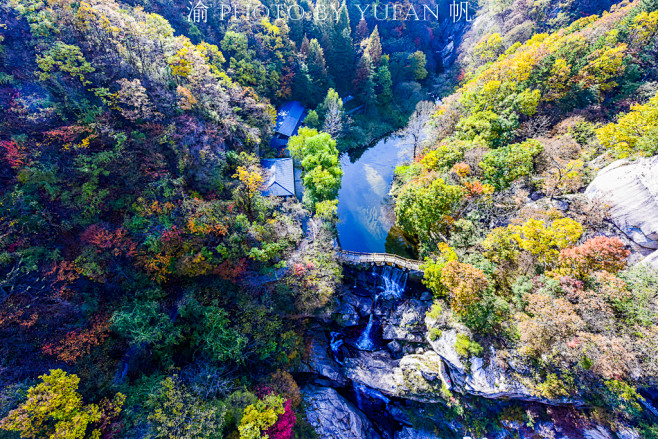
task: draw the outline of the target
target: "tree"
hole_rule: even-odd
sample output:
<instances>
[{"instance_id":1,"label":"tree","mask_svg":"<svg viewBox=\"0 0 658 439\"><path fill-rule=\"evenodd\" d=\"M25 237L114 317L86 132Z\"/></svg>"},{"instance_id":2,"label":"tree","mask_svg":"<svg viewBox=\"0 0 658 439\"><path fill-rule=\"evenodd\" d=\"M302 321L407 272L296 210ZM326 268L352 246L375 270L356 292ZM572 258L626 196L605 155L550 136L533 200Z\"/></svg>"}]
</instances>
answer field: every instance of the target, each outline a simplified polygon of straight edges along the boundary
<instances>
[{"instance_id":1,"label":"tree","mask_svg":"<svg viewBox=\"0 0 658 439\"><path fill-rule=\"evenodd\" d=\"M100 430L89 430L91 426L101 420L101 411L97 405L93 404L83 405L82 397L77 391L80 379L75 375L70 375L59 369L55 369L39 377L43 382L28 390L28 396L27 400L0 422L0 428L11 431L19 432L22 438L81 439L89 434L93 437L100 437ZM117 394L117 401L120 407L123 401L123 395Z\"/></svg>"},{"instance_id":2,"label":"tree","mask_svg":"<svg viewBox=\"0 0 658 439\"><path fill-rule=\"evenodd\" d=\"M368 40L366 44L364 53L367 53L373 63L373 67L379 66L380 60L382 56L382 48L379 35L378 26L375 27Z\"/></svg>"},{"instance_id":3,"label":"tree","mask_svg":"<svg viewBox=\"0 0 658 439\"><path fill-rule=\"evenodd\" d=\"M353 83L358 96L364 104L365 108L364 113L367 114L369 106L376 99L374 76L374 69L372 61L368 53L364 53L359 62Z\"/></svg>"},{"instance_id":4,"label":"tree","mask_svg":"<svg viewBox=\"0 0 658 439\"><path fill-rule=\"evenodd\" d=\"M367 23L365 19L361 19L357 25L356 32L356 38L359 43L363 41L366 37L368 33L368 27Z\"/></svg>"},{"instance_id":5,"label":"tree","mask_svg":"<svg viewBox=\"0 0 658 439\"><path fill-rule=\"evenodd\" d=\"M449 224L448 216L460 206L465 192L462 187L446 183L442 178L437 178L430 181L411 181L404 186L398 195L395 207L397 222L403 230L411 235L418 236L422 242L430 243L431 242L446 241L444 234Z\"/></svg>"},{"instance_id":6,"label":"tree","mask_svg":"<svg viewBox=\"0 0 658 439\"><path fill-rule=\"evenodd\" d=\"M256 165L251 165L249 166L238 166L236 173L233 177L237 177L241 184L239 188L235 193L240 203L244 208L250 220L254 220L254 203L257 196L259 196L263 183L263 178L261 170Z\"/></svg>"},{"instance_id":7,"label":"tree","mask_svg":"<svg viewBox=\"0 0 658 439\"><path fill-rule=\"evenodd\" d=\"M522 352L528 355L537 356L549 356L566 349L565 343L586 325L577 314L572 304L564 298L553 298L547 294L537 293L526 296L528 304L526 308L531 317L525 317L519 324L519 330L523 345Z\"/></svg>"},{"instance_id":8,"label":"tree","mask_svg":"<svg viewBox=\"0 0 658 439\"><path fill-rule=\"evenodd\" d=\"M559 266L556 272L563 276L569 276L583 279L591 273L597 271L606 271L610 273L615 273L625 268L626 264L626 260L630 254L630 251L625 249L623 242L617 237L608 237L601 236L589 239L579 246L571 248L567 248L560 251L558 262Z\"/></svg>"},{"instance_id":9,"label":"tree","mask_svg":"<svg viewBox=\"0 0 658 439\"><path fill-rule=\"evenodd\" d=\"M481 40L476 44L473 50L474 55L480 60L484 62L484 63L494 61L503 51L502 37L497 32L492 34L483 36Z\"/></svg>"},{"instance_id":10,"label":"tree","mask_svg":"<svg viewBox=\"0 0 658 439\"><path fill-rule=\"evenodd\" d=\"M424 275L423 276L422 283L430 289L437 298L445 294L446 288L441 279L443 269L448 262L457 260L457 255L454 250L444 243L438 244L439 254L431 259L427 258L422 267Z\"/></svg>"},{"instance_id":11,"label":"tree","mask_svg":"<svg viewBox=\"0 0 658 439\"><path fill-rule=\"evenodd\" d=\"M384 55L381 59L379 69L378 67L376 78L376 91L379 104L383 106L390 104L393 97L391 88L392 86L392 79L389 67L389 55Z\"/></svg>"},{"instance_id":12,"label":"tree","mask_svg":"<svg viewBox=\"0 0 658 439\"><path fill-rule=\"evenodd\" d=\"M118 82L121 88L116 95L117 107L123 116L133 122L140 121L147 121L159 115L155 110L146 92L139 79L135 79L131 82L122 77Z\"/></svg>"},{"instance_id":13,"label":"tree","mask_svg":"<svg viewBox=\"0 0 658 439\"><path fill-rule=\"evenodd\" d=\"M424 52L420 51L417 51L407 57L410 63L410 69L413 79L417 81L422 81L427 77L428 73L426 69L426 56Z\"/></svg>"},{"instance_id":14,"label":"tree","mask_svg":"<svg viewBox=\"0 0 658 439\"><path fill-rule=\"evenodd\" d=\"M319 132L314 129L303 127L299 129L298 134L290 138L288 147L293 157L300 162L304 170L302 179L306 190L305 197L313 204L336 198L340 185L340 181L342 174L335 142L328 133Z\"/></svg>"},{"instance_id":15,"label":"tree","mask_svg":"<svg viewBox=\"0 0 658 439\"><path fill-rule=\"evenodd\" d=\"M481 302L483 292L489 287L489 282L486 276L483 272L472 265L463 263L454 260L447 262L442 270L441 279L442 284L448 289L451 302L451 307L459 317L464 317L476 306Z\"/></svg>"},{"instance_id":16,"label":"tree","mask_svg":"<svg viewBox=\"0 0 658 439\"><path fill-rule=\"evenodd\" d=\"M304 120L304 124L308 127L310 128L319 129L320 127L320 120L318 114L315 110L310 110Z\"/></svg>"},{"instance_id":17,"label":"tree","mask_svg":"<svg viewBox=\"0 0 658 439\"><path fill-rule=\"evenodd\" d=\"M308 73L311 80L312 88L311 90L313 102L318 102L328 89L328 80L326 64L324 56L324 52L317 39L314 38L310 40L307 59Z\"/></svg>"},{"instance_id":18,"label":"tree","mask_svg":"<svg viewBox=\"0 0 658 439\"><path fill-rule=\"evenodd\" d=\"M352 79L352 73L354 70L354 54L350 23L347 4L344 1L341 5L339 18L334 27L332 40L333 56L333 60L330 66L337 84L338 89L342 92L347 91L350 87Z\"/></svg>"},{"instance_id":19,"label":"tree","mask_svg":"<svg viewBox=\"0 0 658 439\"><path fill-rule=\"evenodd\" d=\"M246 337L240 334L230 326L231 322L226 311L216 306L203 307L200 316L202 323L195 332L193 336L193 344L208 353L210 357L219 362L225 362L229 361L240 362L244 360L244 351L248 341Z\"/></svg>"},{"instance_id":20,"label":"tree","mask_svg":"<svg viewBox=\"0 0 658 439\"><path fill-rule=\"evenodd\" d=\"M534 168L534 158L543 150L543 146L537 140L529 139L522 143L509 145L487 152L479 165L482 169L485 177L485 181L495 186L499 190L507 187L514 181L520 177L531 174Z\"/></svg>"},{"instance_id":21,"label":"tree","mask_svg":"<svg viewBox=\"0 0 658 439\"><path fill-rule=\"evenodd\" d=\"M582 85L587 88L597 88L600 92L600 96L618 85L613 79L623 75L625 70L625 66L623 61L627 51L627 45L623 43L614 48L605 48L596 50L587 57L588 62L579 72L579 80Z\"/></svg>"},{"instance_id":22,"label":"tree","mask_svg":"<svg viewBox=\"0 0 658 439\"><path fill-rule=\"evenodd\" d=\"M238 428L240 435L240 439L259 439L264 437L263 434L275 424L281 415L285 414L285 402L282 397L273 393L271 393L259 400L255 403L246 407Z\"/></svg>"},{"instance_id":23,"label":"tree","mask_svg":"<svg viewBox=\"0 0 658 439\"><path fill-rule=\"evenodd\" d=\"M569 218L562 218L554 220L549 226L545 221L531 218L521 225L513 225L508 227L515 233L511 236L517 243L521 249L525 250L536 256L544 266L552 266L558 256L560 249L566 248L575 244L581 236L583 232L583 226L579 223Z\"/></svg>"},{"instance_id":24,"label":"tree","mask_svg":"<svg viewBox=\"0 0 658 439\"><path fill-rule=\"evenodd\" d=\"M332 138L336 139L341 135L343 128L343 122L344 118L343 109L343 104L341 99L337 92L333 89L329 89L322 105L324 112L324 120L323 131L330 134Z\"/></svg>"},{"instance_id":25,"label":"tree","mask_svg":"<svg viewBox=\"0 0 658 439\"><path fill-rule=\"evenodd\" d=\"M160 384L160 388L148 397L146 404L149 411L148 419L151 423L152 435L157 438L178 439L192 439L206 437L213 437L221 432L225 411L223 407L205 403L201 401L191 393L178 381L178 376L165 378Z\"/></svg>"},{"instance_id":26,"label":"tree","mask_svg":"<svg viewBox=\"0 0 658 439\"><path fill-rule=\"evenodd\" d=\"M634 154L648 156L658 153L658 109L658 92L647 104L636 104L631 107L631 111L620 117L616 123L611 123L601 128L596 131L597 136L602 145L613 150L618 157L626 157Z\"/></svg>"},{"instance_id":27,"label":"tree","mask_svg":"<svg viewBox=\"0 0 658 439\"><path fill-rule=\"evenodd\" d=\"M72 77L79 79L85 85L91 83L86 78L85 74L94 72L95 70L91 65L84 57L81 50L78 46L66 44L58 40L52 47L41 55L37 55L37 63L42 72L39 76L42 81L54 78L58 72L62 72L66 73Z\"/></svg>"},{"instance_id":28,"label":"tree","mask_svg":"<svg viewBox=\"0 0 658 439\"><path fill-rule=\"evenodd\" d=\"M411 137L413 144L413 157L415 160L418 145L422 139L427 124L434 111L435 107L433 103L429 101L420 101L416 106L415 112L411 115L406 127L402 131L402 135Z\"/></svg>"}]
</instances>

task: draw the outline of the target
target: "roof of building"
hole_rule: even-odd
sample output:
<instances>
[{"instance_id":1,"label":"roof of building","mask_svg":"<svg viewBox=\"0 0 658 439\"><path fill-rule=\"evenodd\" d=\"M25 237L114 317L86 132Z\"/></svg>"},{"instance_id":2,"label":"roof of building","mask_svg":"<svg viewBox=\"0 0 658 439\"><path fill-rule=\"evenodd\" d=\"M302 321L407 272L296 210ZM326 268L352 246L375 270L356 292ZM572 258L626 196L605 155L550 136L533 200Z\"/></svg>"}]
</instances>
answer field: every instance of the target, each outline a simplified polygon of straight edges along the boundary
<instances>
[{"instance_id":1,"label":"roof of building","mask_svg":"<svg viewBox=\"0 0 658 439\"><path fill-rule=\"evenodd\" d=\"M305 111L305 107L298 101L290 101L283 104L279 109L277 113L276 133L289 137L293 135L298 126Z\"/></svg>"},{"instance_id":2,"label":"roof of building","mask_svg":"<svg viewBox=\"0 0 658 439\"><path fill-rule=\"evenodd\" d=\"M279 159L266 159L261 161L261 165L265 172L264 177L265 181L263 185L262 195L267 196L295 196L294 174L293 161L291 158L281 158Z\"/></svg>"}]
</instances>

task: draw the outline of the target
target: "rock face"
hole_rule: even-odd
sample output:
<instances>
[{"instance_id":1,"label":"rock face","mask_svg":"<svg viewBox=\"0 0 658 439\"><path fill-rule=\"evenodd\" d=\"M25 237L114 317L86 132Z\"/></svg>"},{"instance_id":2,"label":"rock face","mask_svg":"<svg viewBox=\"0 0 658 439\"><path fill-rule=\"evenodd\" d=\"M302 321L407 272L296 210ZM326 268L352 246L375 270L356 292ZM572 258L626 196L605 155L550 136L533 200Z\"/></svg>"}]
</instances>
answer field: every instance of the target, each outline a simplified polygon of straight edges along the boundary
<instances>
[{"instance_id":1,"label":"rock face","mask_svg":"<svg viewBox=\"0 0 658 439\"><path fill-rule=\"evenodd\" d=\"M329 345L324 332L312 332L309 347L309 352L308 359L302 362L299 372L316 374L321 379L327 381L322 384L330 384L338 386L343 386L348 382L341 372L339 367L334 360L330 353Z\"/></svg>"},{"instance_id":2,"label":"rock face","mask_svg":"<svg viewBox=\"0 0 658 439\"><path fill-rule=\"evenodd\" d=\"M527 386L523 384L517 376L530 376L511 361L497 361L495 347L489 346L489 364L485 363L484 359L479 357L470 357L466 365L455 349L458 331L454 329L442 331L440 338L433 340L427 339L433 350L442 359L443 371L435 367L435 371L449 390L489 398L514 398L529 401L540 402L551 405L571 404L579 405L580 401L561 399L549 399L536 397ZM425 378L428 372L422 374ZM425 367L429 364L425 362Z\"/></svg>"},{"instance_id":3,"label":"rock face","mask_svg":"<svg viewBox=\"0 0 658 439\"><path fill-rule=\"evenodd\" d=\"M434 403L444 401L444 394L446 387L444 383L450 379L441 357L431 350L420 354L405 355L401 360L394 360L386 351L381 352L361 352L358 357L347 359L345 363L345 371L347 378L355 382L377 390L385 395L403 398L420 402Z\"/></svg>"},{"instance_id":4,"label":"rock face","mask_svg":"<svg viewBox=\"0 0 658 439\"><path fill-rule=\"evenodd\" d=\"M424 321L425 315L430 305L426 302L414 299L404 301L401 305L394 308L390 314L385 317L383 324L383 339L388 340L402 340L412 342L420 343L424 341L424 331L425 333Z\"/></svg>"},{"instance_id":5,"label":"rock face","mask_svg":"<svg viewBox=\"0 0 658 439\"><path fill-rule=\"evenodd\" d=\"M399 366L400 360L395 360L385 351L379 351L371 352L363 351L356 357L346 359L344 369L347 378L353 381L378 390L383 393L390 396L397 396L399 393L398 385L394 377L394 369Z\"/></svg>"},{"instance_id":6,"label":"rock face","mask_svg":"<svg viewBox=\"0 0 658 439\"><path fill-rule=\"evenodd\" d=\"M381 439L363 413L346 400L333 389L328 387L320 387L308 386L303 391L304 399L307 405L306 411L307 419L314 428L319 437L325 439Z\"/></svg>"},{"instance_id":7,"label":"rock face","mask_svg":"<svg viewBox=\"0 0 658 439\"><path fill-rule=\"evenodd\" d=\"M440 439L436 435L430 432L425 431L421 430L416 430L408 427L404 427L401 431L396 434L395 439Z\"/></svg>"},{"instance_id":8,"label":"rock face","mask_svg":"<svg viewBox=\"0 0 658 439\"><path fill-rule=\"evenodd\" d=\"M609 206L609 215L622 234L636 244L642 254L647 255L658 248L658 157L640 159L632 162L626 159L616 161L601 170L585 191L586 195L593 199L599 199ZM654 257L651 261L654 266L658 266L658 257Z\"/></svg>"}]
</instances>

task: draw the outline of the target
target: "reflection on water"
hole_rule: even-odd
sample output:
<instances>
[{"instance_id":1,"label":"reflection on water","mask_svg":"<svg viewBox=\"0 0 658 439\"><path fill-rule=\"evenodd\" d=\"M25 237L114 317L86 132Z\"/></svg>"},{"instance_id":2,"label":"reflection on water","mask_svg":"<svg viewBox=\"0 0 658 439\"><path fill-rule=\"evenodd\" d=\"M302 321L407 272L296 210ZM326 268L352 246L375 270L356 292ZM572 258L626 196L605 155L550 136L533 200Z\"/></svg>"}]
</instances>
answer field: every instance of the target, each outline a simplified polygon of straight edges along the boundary
<instances>
[{"instance_id":1,"label":"reflection on water","mask_svg":"<svg viewBox=\"0 0 658 439\"><path fill-rule=\"evenodd\" d=\"M413 257L413 250L399 229L394 226L393 201L389 195L395 167L411 159L412 149L411 143L398 136L389 136L364 151L358 151L355 161L346 153L341 156L341 166L344 172L341 188L338 195L339 202L338 209L339 222L338 227L339 240L342 248L346 250L366 252L384 252L393 253L408 257Z\"/></svg>"}]
</instances>

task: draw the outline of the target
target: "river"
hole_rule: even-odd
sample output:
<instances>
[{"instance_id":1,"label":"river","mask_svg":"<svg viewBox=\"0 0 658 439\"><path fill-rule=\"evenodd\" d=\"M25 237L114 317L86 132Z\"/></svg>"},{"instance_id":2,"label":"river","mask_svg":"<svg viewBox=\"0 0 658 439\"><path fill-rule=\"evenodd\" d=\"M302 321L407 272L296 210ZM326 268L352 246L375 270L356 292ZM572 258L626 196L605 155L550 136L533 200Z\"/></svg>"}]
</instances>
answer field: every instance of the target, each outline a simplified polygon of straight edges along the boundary
<instances>
[{"instance_id":1,"label":"river","mask_svg":"<svg viewBox=\"0 0 658 439\"><path fill-rule=\"evenodd\" d=\"M383 252L397 254L401 256L413 258L415 254L413 247L395 225L395 218L393 210L393 201L389 194L394 175L395 167L411 159L413 145L409 139L395 134L392 134L379 140L375 145L358 150L343 153L340 158L341 166L344 173L341 188L338 195L338 236L341 249L362 252Z\"/></svg>"}]
</instances>

